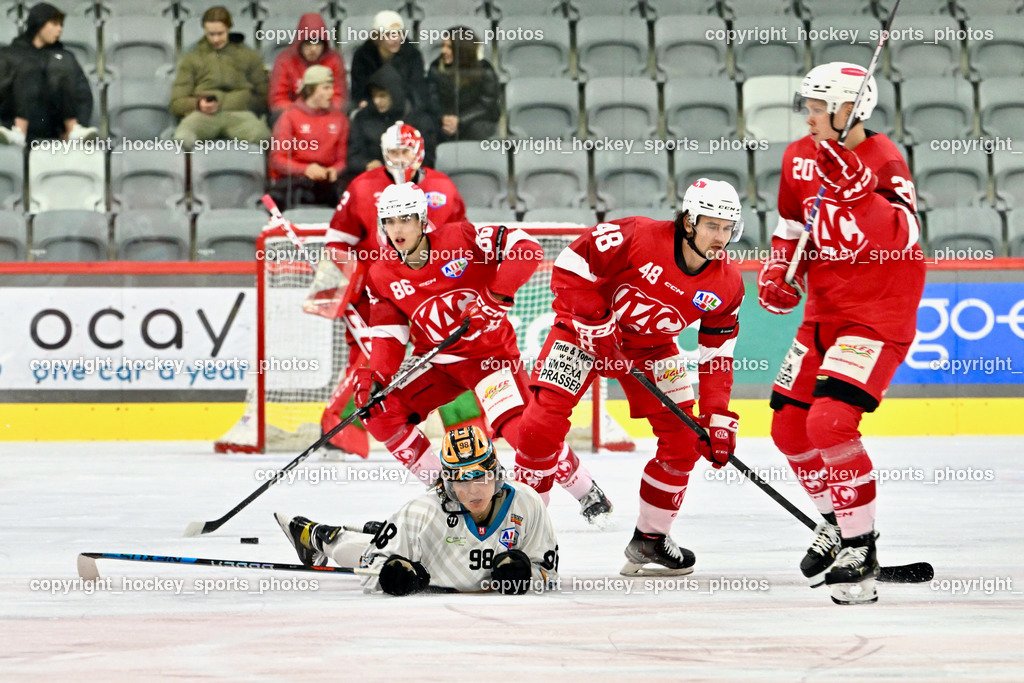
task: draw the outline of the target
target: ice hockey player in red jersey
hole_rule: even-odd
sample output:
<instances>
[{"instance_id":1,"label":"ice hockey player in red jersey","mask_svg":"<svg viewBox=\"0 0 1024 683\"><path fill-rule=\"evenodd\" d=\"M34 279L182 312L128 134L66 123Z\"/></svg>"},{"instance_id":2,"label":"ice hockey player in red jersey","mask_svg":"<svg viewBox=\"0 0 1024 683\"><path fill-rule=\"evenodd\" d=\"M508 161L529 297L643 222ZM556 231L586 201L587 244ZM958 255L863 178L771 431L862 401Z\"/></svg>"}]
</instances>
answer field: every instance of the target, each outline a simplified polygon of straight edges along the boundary
<instances>
[{"instance_id":1,"label":"ice hockey player in red jersey","mask_svg":"<svg viewBox=\"0 0 1024 683\"><path fill-rule=\"evenodd\" d=\"M378 209L379 240L387 249L368 271L367 282L373 343L369 367L356 370L356 404L363 407L374 390L387 384L398 371L410 341L414 357L427 353L453 333L467 316L471 322L466 334L434 358L426 371L373 407L365 426L403 464L428 484L436 478L439 464L426 436L415 426L432 410L470 389L479 399L492 430L515 448L520 445L520 419L528 398L528 377L522 368L514 330L506 316L517 290L532 276L544 254L540 244L523 230L494 226L477 227L465 221L436 226L428 220L426 194L416 185L410 183L388 187L381 193ZM610 511L610 504L572 451L561 442L557 446L569 478L564 485L581 503L581 513L589 520ZM580 480L587 483L583 492L571 487Z\"/></svg>"},{"instance_id":2,"label":"ice hockey player in red jersey","mask_svg":"<svg viewBox=\"0 0 1024 683\"><path fill-rule=\"evenodd\" d=\"M874 412L916 333L916 312L924 288L925 267L920 246L914 187L907 165L891 139L863 127L877 101L876 83L863 67L837 61L813 68L802 81L798 100L807 113L808 135L790 144L784 153L778 205L781 218L772 240L772 251L759 276L759 301L764 308L779 315L791 312L807 292L803 320L775 381L770 405L773 409L772 436L824 519L800 567L812 586L829 584L834 602L845 605L877 601L874 579L878 571L874 528L876 487L872 464L857 430L864 412ZM821 184L827 189L792 286L785 282L786 271ZM843 146L837 141L850 115L856 119ZM869 84L855 112L852 106L866 75Z\"/></svg>"},{"instance_id":3,"label":"ice hockey player in red jersey","mask_svg":"<svg viewBox=\"0 0 1024 683\"><path fill-rule=\"evenodd\" d=\"M717 467L725 465L734 448L739 416L729 410L735 344L743 286L739 270L725 253L725 245L742 234L741 206L735 189L726 182L701 179L688 188L674 222L632 217L600 224L568 246L556 259L552 277L556 319L543 348L530 386L534 396L523 417L515 474L545 497L551 487L559 446L568 430L571 412L596 374L620 378L633 418L647 418L658 440L655 456L646 464L640 487L640 512L633 537L627 547L623 574L690 573L696 560L692 552L678 547L669 534L687 488L690 472L702 454ZM690 413L695 402L688 359L679 349L676 339L683 329L699 321L700 423L711 431L710 448L628 373L630 362L647 374L664 393Z\"/></svg>"},{"instance_id":4,"label":"ice hockey player in red jersey","mask_svg":"<svg viewBox=\"0 0 1024 683\"><path fill-rule=\"evenodd\" d=\"M465 220L465 205L455 185L447 175L434 169L422 167L425 154L424 141L417 129L400 121L387 129L381 139L381 146L386 165L361 173L352 181L338 204L326 237L328 253L340 253L345 258L354 258L368 265L377 259L381 250L377 228L377 200L384 189L399 183L417 182L427 195L429 219L436 225ZM479 417L479 406L470 394L457 399L454 405L440 411L443 423L450 428L466 423L483 424ZM343 388L351 385L351 378L347 376L339 379L339 385L325 409L321 422L322 429L327 432L346 416L345 409L351 410L349 395ZM344 450L366 456L369 446L361 425L353 425L334 438L331 444ZM351 301L363 321L368 321L369 305L361 288ZM367 358L360 359L359 348L349 327L348 331L350 351L349 366L365 364Z\"/></svg>"}]
</instances>

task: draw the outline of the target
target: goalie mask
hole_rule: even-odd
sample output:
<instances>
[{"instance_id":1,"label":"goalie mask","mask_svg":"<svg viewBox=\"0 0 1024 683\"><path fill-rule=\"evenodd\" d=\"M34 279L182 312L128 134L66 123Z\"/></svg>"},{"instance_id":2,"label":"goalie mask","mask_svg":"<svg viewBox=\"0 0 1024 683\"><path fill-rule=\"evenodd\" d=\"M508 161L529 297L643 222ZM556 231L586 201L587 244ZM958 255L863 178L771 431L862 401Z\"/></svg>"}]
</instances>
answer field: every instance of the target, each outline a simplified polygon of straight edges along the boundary
<instances>
[{"instance_id":1,"label":"goalie mask","mask_svg":"<svg viewBox=\"0 0 1024 683\"><path fill-rule=\"evenodd\" d=\"M479 479L493 483L493 495L499 491L501 486L502 471L496 455L493 443L480 429L474 426L449 430L442 441L440 457L441 465L441 476L444 492L450 500L458 501L454 486L454 482L464 482Z\"/></svg>"},{"instance_id":2,"label":"goalie mask","mask_svg":"<svg viewBox=\"0 0 1024 683\"><path fill-rule=\"evenodd\" d=\"M687 189L680 206L680 212L689 216L695 232L699 216L713 217L735 222L730 241L737 242L742 235L743 230L742 207L736 190L727 181L718 181L700 178ZM693 250L697 250L693 243L693 237L686 237Z\"/></svg>"},{"instance_id":3,"label":"goalie mask","mask_svg":"<svg viewBox=\"0 0 1024 683\"><path fill-rule=\"evenodd\" d=\"M832 62L815 67L804 77L799 90L794 97L794 111L801 114L805 99L818 99L826 102L831 121L843 103L854 102L867 74L867 69L856 64L844 62ZM852 113L856 122L868 120L877 102L878 94L877 85L873 75L868 75L866 88L856 108ZM832 123L833 131L842 132Z\"/></svg>"},{"instance_id":4,"label":"goalie mask","mask_svg":"<svg viewBox=\"0 0 1024 683\"><path fill-rule=\"evenodd\" d=\"M381 150L386 168L397 184L411 182L424 160L425 149L422 135L416 128L401 121L397 121L384 132L381 137ZM403 149L412 150L411 161L392 159L390 151Z\"/></svg>"}]
</instances>

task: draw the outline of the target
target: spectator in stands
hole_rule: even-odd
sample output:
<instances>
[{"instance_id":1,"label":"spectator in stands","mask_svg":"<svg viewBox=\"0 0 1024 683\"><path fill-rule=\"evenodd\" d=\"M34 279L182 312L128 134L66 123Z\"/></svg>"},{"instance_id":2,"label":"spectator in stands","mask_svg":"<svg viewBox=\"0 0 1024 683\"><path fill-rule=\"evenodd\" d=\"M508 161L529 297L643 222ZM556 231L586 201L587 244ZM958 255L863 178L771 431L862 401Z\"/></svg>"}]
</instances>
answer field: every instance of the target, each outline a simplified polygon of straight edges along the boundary
<instances>
[{"instance_id":1,"label":"spectator in stands","mask_svg":"<svg viewBox=\"0 0 1024 683\"><path fill-rule=\"evenodd\" d=\"M96 139L97 129L83 125L92 118L93 98L88 80L73 54L60 42L65 14L51 4L38 3L29 10L24 32L15 38L9 46L0 51L0 143L23 146L37 139L62 139L77 140Z\"/></svg>"},{"instance_id":2,"label":"spectator in stands","mask_svg":"<svg viewBox=\"0 0 1024 683\"><path fill-rule=\"evenodd\" d=\"M343 111L348 97L346 69L341 55L330 47L330 33L321 15L314 13L307 13L302 15L298 23L296 39L292 44L277 56L270 77L269 102L272 122L276 122L277 118L295 102L304 99L300 93L304 86L304 74L309 66L320 65L329 68L333 74L334 90L330 104L332 108Z\"/></svg>"},{"instance_id":3,"label":"spectator in stands","mask_svg":"<svg viewBox=\"0 0 1024 683\"><path fill-rule=\"evenodd\" d=\"M227 8L216 6L207 10L202 17L204 36L180 61L171 94L171 112L182 119L173 137L183 140L190 149L200 140L209 140L221 137L256 142L267 140L271 132L262 118L267 106L268 76L260 55L255 51L243 45L243 35L229 32L233 22Z\"/></svg>"},{"instance_id":4,"label":"spectator in stands","mask_svg":"<svg viewBox=\"0 0 1024 683\"><path fill-rule=\"evenodd\" d=\"M318 205L334 207L340 198L342 189L338 181L345 167L346 153L349 124L346 115L331 105L336 91L334 71L323 65L311 65L303 73L299 100L283 113L275 125L270 160L271 195L282 210L298 205Z\"/></svg>"},{"instance_id":5,"label":"spectator in stands","mask_svg":"<svg viewBox=\"0 0 1024 683\"><path fill-rule=\"evenodd\" d=\"M441 55L431 64L427 78L431 94L435 101L435 109L441 113L439 139L440 143L455 140L486 140L495 136L500 115L498 78L491 64L479 58L476 37L468 27L458 26L450 29L442 44Z\"/></svg>"},{"instance_id":6,"label":"spectator in stands","mask_svg":"<svg viewBox=\"0 0 1024 683\"><path fill-rule=\"evenodd\" d=\"M374 16L372 36L354 52L352 66L352 98L359 108L365 108L371 99L370 86L373 75L384 65L390 65L396 70L403 82L405 95L415 111L426 111L431 104L425 77L425 68L422 55L415 45L405 40L405 25L401 16L394 11L384 10Z\"/></svg>"},{"instance_id":7,"label":"spectator in stands","mask_svg":"<svg viewBox=\"0 0 1024 683\"><path fill-rule=\"evenodd\" d=\"M353 113L349 137L347 164L349 173L356 174L382 166L381 135L397 121L402 120L420 130L426 144L426 157L424 165L433 168L435 155L436 138L433 125L434 119L427 113L414 110L405 96L405 89L402 78L392 65L384 65L370 78L369 85L372 104Z\"/></svg>"}]
</instances>

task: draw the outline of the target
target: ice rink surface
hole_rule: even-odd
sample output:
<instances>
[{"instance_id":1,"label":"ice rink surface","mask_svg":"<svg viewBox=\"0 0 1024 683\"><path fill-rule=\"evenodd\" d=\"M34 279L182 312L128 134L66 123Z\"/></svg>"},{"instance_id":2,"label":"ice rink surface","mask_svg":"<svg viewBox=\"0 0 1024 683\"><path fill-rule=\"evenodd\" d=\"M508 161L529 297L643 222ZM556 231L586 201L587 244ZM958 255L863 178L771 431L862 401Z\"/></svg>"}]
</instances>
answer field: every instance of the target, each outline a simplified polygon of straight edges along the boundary
<instances>
[{"instance_id":1,"label":"ice rink surface","mask_svg":"<svg viewBox=\"0 0 1024 683\"><path fill-rule=\"evenodd\" d=\"M880 584L877 605L835 607L824 588L810 590L796 568L812 534L762 492L698 463L672 536L697 554L696 572L684 581L619 580L622 552L634 527L639 476L654 447L648 442L632 454L581 454L616 507L608 529L589 528L569 494L555 490L550 507L560 542L561 591L540 595L435 595L400 598L365 594L354 576L98 561L102 581L89 588L75 582L78 552L117 552L294 563L298 560L270 514L276 510L337 524L382 519L423 488L417 483L378 480L405 471L381 452L368 461L330 462L313 455L292 482L281 481L212 535L184 539L186 523L214 519L227 512L295 454L214 456L209 443L63 443L3 444L0 483L0 676L4 681L69 678L85 680L163 678L281 680L479 680L486 675L515 680L765 680L769 681L1024 680L1024 539L1020 498L1024 469L1019 436L865 439L874 462L891 480L879 484L879 558L884 565L929 560L936 568L935 582L915 585ZM737 455L776 480L787 468L767 439L741 439ZM774 485L809 514L811 505L790 476ZM241 545L240 537L259 536L259 545Z\"/></svg>"}]
</instances>

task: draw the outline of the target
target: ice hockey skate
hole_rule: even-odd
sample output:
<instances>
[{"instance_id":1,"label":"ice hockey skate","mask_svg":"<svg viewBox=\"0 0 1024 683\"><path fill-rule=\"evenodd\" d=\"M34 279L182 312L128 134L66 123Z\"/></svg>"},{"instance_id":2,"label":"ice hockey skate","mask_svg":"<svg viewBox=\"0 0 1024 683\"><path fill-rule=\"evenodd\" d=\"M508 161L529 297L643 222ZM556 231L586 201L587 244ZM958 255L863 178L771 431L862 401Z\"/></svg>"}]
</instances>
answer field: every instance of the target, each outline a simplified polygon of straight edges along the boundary
<instances>
[{"instance_id":1,"label":"ice hockey skate","mask_svg":"<svg viewBox=\"0 0 1024 683\"><path fill-rule=\"evenodd\" d=\"M591 487L580 501L581 513L587 521L589 523L598 527L603 527L608 523L610 514L613 510L613 506L600 487L594 482Z\"/></svg>"},{"instance_id":2,"label":"ice hockey skate","mask_svg":"<svg viewBox=\"0 0 1024 683\"><path fill-rule=\"evenodd\" d=\"M315 546L319 544L322 549L322 542L333 542L343 530L338 527L332 527L315 523L308 519L300 516L291 518L281 513L274 513L274 517L296 551L301 563L307 566L327 566L328 556L321 550L317 550Z\"/></svg>"},{"instance_id":3,"label":"ice hockey skate","mask_svg":"<svg viewBox=\"0 0 1024 683\"><path fill-rule=\"evenodd\" d=\"M808 549L800 564L800 569L812 588L820 586L824 583L826 573L833 564L841 548L841 536L839 527L828 521L823 521L815 527L816 537Z\"/></svg>"},{"instance_id":4,"label":"ice hockey skate","mask_svg":"<svg viewBox=\"0 0 1024 683\"><path fill-rule=\"evenodd\" d=\"M637 529L624 552L628 560L619 573L625 576L673 575L683 575L692 573L696 555L689 550L678 546L671 538L664 534L644 533ZM647 568L647 564L660 565L662 566Z\"/></svg>"},{"instance_id":5,"label":"ice hockey skate","mask_svg":"<svg viewBox=\"0 0 1024 683\"><path fill-rule=\"evenodd\" d=\"M825 576L825 582L831 589L833 603L844 605L876 603L878 598L875 583L879 570L875 547L876 531L856 537L842 540L843 546L832 567Z\"/></svg>"}]
</instances>

